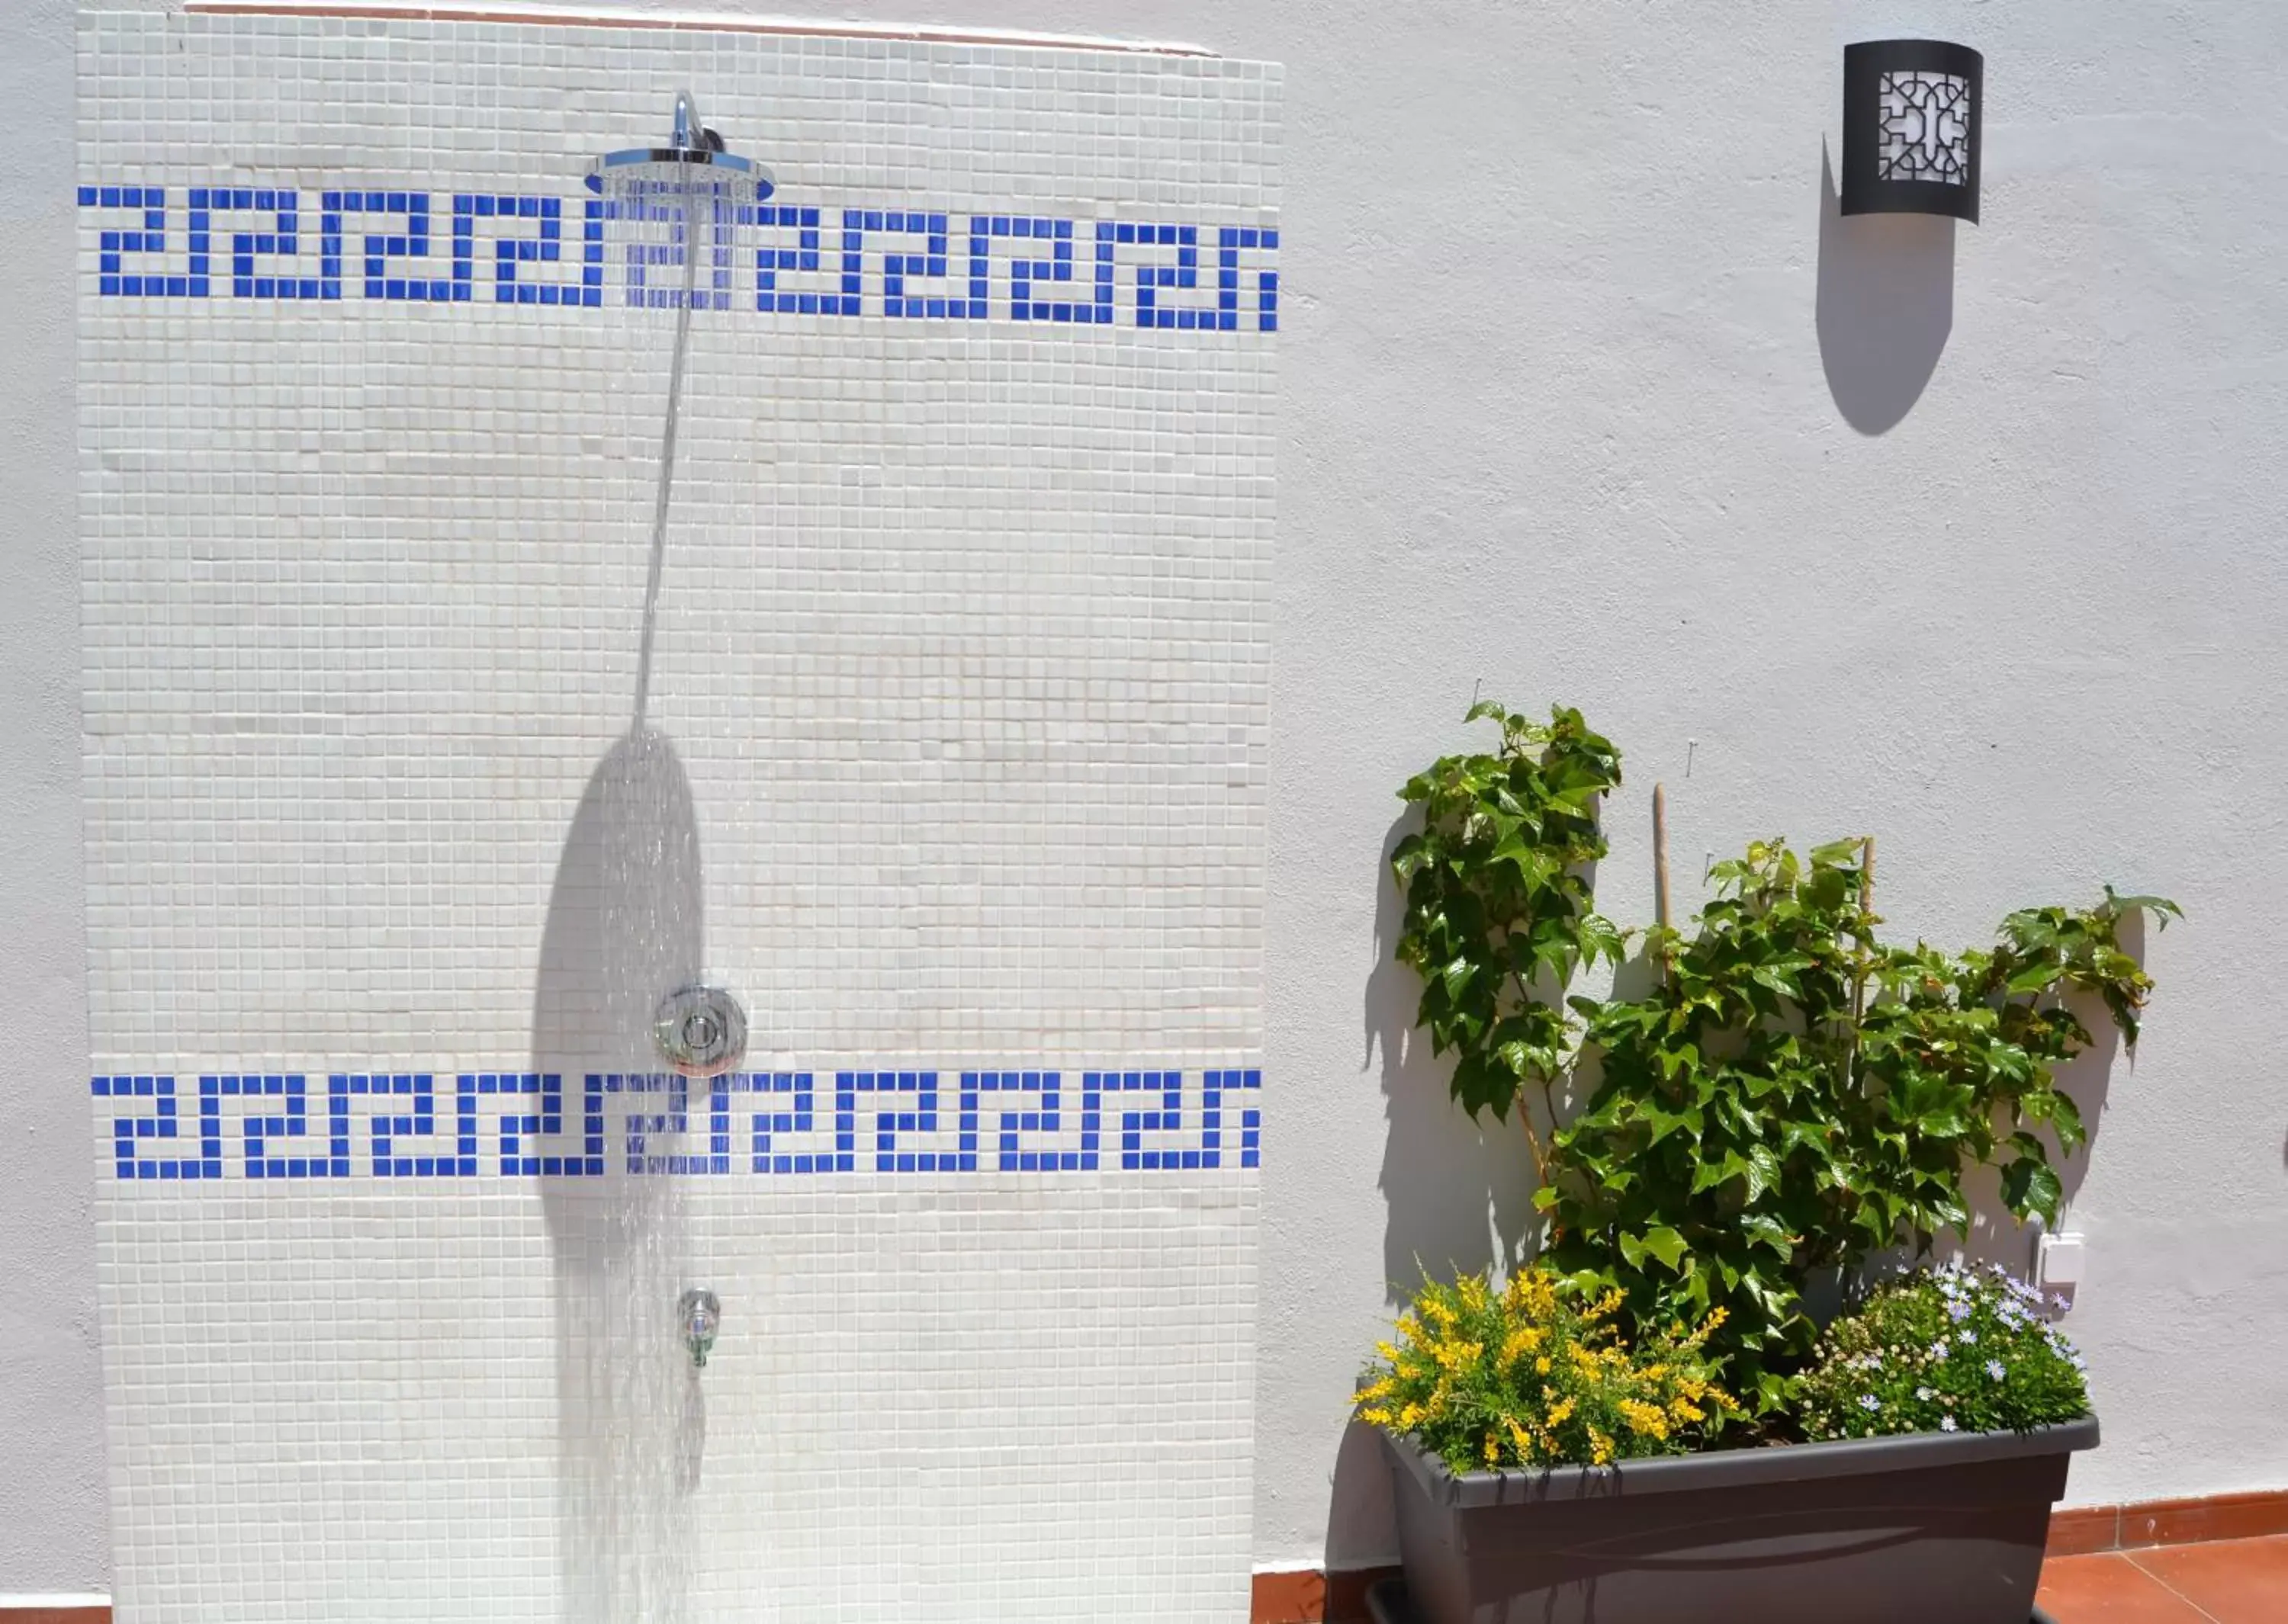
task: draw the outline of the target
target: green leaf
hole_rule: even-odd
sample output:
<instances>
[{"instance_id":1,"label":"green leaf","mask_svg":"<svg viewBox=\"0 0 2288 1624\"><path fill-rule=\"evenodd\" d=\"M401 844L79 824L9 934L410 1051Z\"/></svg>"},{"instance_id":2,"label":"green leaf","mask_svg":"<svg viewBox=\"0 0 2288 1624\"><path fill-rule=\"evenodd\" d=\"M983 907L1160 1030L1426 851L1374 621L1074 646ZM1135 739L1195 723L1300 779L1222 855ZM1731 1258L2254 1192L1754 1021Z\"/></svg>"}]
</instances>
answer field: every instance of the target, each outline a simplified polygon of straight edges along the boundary
<instances>
[{"instance_id":1,"label":"green leaf","mask_svg":"<svg viewBox=\"0 0 2288 1624\"><path fill-rule=\"evenodd\" d=\"M1951 1105L1936 1108L1915 1119L1915 1127L1919 1133L1931 1137L1950 1139L1959 1138L1966 1131L1969 1120L1962 1111Z\"/></svg>"},{"instance_id":2,"label":"green leaf","mask_svg":"<svg viewBox=\"0 0 2288 1624\"><path fill-rule=\"evenodd\" d=\"M1752 1146L1748 1154L1747 1200L1752 1205L1760 1200L1768 1191L1781 1182L1782 1171L1778 1157L1769 1145L1760 1143Z\"/></svg>"},{"instance_id":3,"label":"green leaf","mask_svg":"<svg viewBox=\"0 0 2288 1624\"><path fill-rule=\"evenodd\" d=\"M1672 1228L1663 1225L1647 1231L1641 1239L1641 1250L1654 1256L1673 1271L1688 1248L1683 1237Z\"/></svg>"},{"instance_id":4,"label":"green leaf","mask_svg":"<svg viewBox=\"0 0 2288 1624\"><path fill-rule=\"evenodd\" d=\"M1787 1225L1776 1217L1768 1215L1753 1214L1740 1220L1740 1230L1757 1247L1770 1251L1783 1259L1790 1258L1793 1250L1793 1240Z\"/></svg>"},{"instance_id":5,"label":"green leaf","mask_svg":"<svg viewBox=\"0 0 2288 1624\"><path fill-rule=\"evenodd\" d=\"M2107 908L2117 914L2141 912L2150 915L2156 920L2157 929L2165 930L2169 918L2181 919L2185 916L2181 907L2168 899L2153 895L2117 895L2109 884L2104 887Z\"/></svg>"},{"instance_id":6,"label":"green leaf","mask_svg":"<svg viewBox=\"0 0 2288 1624\"><path fill-rule=\"evenodd\" d=\"M1792 969L1785 964L1767 964L1755 965L1749 972L1752 978L1760 984L1791 999L1800 1001L1804 995Z\"/></svg>"},{"instance_id":7,"label":"green leaf","mask_svg":"<svg viewBox=\"0 0 2288 1624\"><path fill-rule=\"evenodd\" d=\"M2063 1150L2069 1153L2088 1138L2087 1131L2077 1106L2072 1098L2064 1093L2054 1090L2046 1096L2049 1111L2049 1120Z\"/></svg>"},{"instance_id":8,"label":"green leaf","mask_svg":"<svg viewBox=\"0 0 2288 1624\"><path fill-rule=\"evenodd\" d=\"M1736 1152L1728 1152L1720 1161L1703 1161L1697 1168L1691 1184L1691 1191L1696 1193L1722 1184L1736 1176L1745 1180L1752 1177L1753 1170L1749 1161Z\"/></svg>"},{"instance_id":9,"label":"green leaf","mask_svg":"<svg viewBox=\"0 0 2288 1624\"><path fill-rule=\"evenodd\" d=\"M2006 1202L2020 1218L2038 1213L2047 1224L2055 1224L2062 1192L2059 1177L2046 1161L2030 1157L2022 1157L2003 1168L2002 1191Z\"/></svg>"},{"instance_id":10,"label":"green leaf","mask_svg":"<svg viewBox=\"0 0 2288 1624\"><path fill-rule=\"evenodd\" d=\"M2045 960L2020 970L2008 980L2006 989L2012 994L2039 993L2054 985L2060 978L2060 971L2054 964Z\"/></svg>"},{"instance_id":11,"label":"green leaf","mask_svg":"<svg viewBox=\"0 0 2288 1624\"><path fill-rule=\"evenodd\" d=\"M1656 1145L1672 1134L1688 1133L1696 1137L1704 1125L1703 1114L1696 1107L1672 1113L1651 1101L1641 1102L1638 1110L1639 1119L1652 1129L1647 1148Z\"/></svg>"}]
</instances>

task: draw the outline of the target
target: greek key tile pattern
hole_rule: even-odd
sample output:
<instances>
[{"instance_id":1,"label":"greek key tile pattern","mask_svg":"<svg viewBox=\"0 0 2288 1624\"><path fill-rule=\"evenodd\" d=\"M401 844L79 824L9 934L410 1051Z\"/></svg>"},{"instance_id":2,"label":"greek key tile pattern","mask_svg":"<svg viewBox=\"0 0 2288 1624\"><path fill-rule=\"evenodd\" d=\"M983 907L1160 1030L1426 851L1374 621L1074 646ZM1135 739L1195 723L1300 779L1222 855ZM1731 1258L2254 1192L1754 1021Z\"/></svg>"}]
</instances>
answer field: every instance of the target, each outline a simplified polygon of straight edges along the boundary
<instances>
[{"instance_id":1,"label":"greek key tile pattern","mask_svg":"<svg viewBox=\"0 0 2288 1624\"><path fill-rule=\"evenodd\" d=\"M1003 1172L1196 1171L1260 1165L1259 1069L1198 1071L867 1071L733 1073L702 1081L671 1073L239 1073L96 1076L91 1093L110 1103L113 1169L120 1181L403 1180L601 1176L615 1168L639 1176L698 1176Z\"/></svg>"},{"instance_id":2,"label":"greek key tile pattern","mask_svg":"<svg viewBox=\"0 0 2288 1624\"><path fill-rule=\"evenodd\" d=\"M709 205L701 253L706 282L693 297L701 306L829 318L877 316L958 322L992 321L1119 325L1191 332L1276 330L1278 229L783 203ZM660 206L556 194L190 186L171 195L167 186L94 184L77 188L77 205L98 214L93 266L99 297L128 298L493 303L595 309L605 305L617 226L659 224ZM619 300L671 308L685 297L673 272L694 250L681 218L621 248Z\"/></svg>"}]
</instances>

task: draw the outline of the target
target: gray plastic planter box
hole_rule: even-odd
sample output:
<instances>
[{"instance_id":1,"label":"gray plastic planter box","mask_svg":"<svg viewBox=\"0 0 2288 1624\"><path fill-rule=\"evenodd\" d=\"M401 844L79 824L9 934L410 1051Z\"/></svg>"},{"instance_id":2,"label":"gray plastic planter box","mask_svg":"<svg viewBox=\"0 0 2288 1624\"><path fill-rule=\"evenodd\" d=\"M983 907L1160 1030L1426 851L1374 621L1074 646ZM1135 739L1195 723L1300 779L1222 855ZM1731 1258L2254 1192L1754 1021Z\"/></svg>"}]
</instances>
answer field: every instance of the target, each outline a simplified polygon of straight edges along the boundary
<instances>
[{"instance_id":1,"label":"gray plastic planter box","mask_svg":"<svg viewBox=\"0 0 2288 1624\"><path fill-rule=\"evenodd\" d=\"M2064 1490L2070 1453L2098 1444L2095 1418L2027 1433L1930 1434L1635 1461L1614 1468L1457 1476L1405 1440L1391 1439L1400 1541L1410 1612L1424 1624L2026 1624L2032 1614L2051 1509Z\"/></svg>"}]
</instances>

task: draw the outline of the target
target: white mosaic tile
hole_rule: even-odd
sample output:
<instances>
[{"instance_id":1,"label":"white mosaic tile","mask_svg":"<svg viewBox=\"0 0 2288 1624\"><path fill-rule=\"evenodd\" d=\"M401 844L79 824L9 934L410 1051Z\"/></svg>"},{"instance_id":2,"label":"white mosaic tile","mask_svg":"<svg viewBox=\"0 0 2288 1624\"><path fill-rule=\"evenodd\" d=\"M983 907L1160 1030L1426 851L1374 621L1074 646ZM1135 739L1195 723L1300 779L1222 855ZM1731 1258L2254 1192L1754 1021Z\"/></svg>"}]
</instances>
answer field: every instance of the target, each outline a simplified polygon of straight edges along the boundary
<instances>
[{"instance_id":1,"label":"white mosaic tile","mask_svg":"<svg viewBox=\"0 0 2288 1624\"><path fill-rule=\"evenodd\" d=\"M1260 64L1013 47L414 21L91 13L82 19L80 360L91 1019L119 1613L122 1621L1009 1618L1232 1618L1247 1591L1266 739L1278 245L1278 69ZM647 683L640 659L675 311L627 304L629 219L592 217L580 176L598 152L658 139L681 84L733 147L772 166L778 191L702 260ZM751 1018L747 1070L714 1090L653 1079L645 1027L660 993L700 974L735 988ZM724 1296L724 1342L695 1380L674 1342L674 1295L701 1279Z\"/></svg>"}]
</instances>

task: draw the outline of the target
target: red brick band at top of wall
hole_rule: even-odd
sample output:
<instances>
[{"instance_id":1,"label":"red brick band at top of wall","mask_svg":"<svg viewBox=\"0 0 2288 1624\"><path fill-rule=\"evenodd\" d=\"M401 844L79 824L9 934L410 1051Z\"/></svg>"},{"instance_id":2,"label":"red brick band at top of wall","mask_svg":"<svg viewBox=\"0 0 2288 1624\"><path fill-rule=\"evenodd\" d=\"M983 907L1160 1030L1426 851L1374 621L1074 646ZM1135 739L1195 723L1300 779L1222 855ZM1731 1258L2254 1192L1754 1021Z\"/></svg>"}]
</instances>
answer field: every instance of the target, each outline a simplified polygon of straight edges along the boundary
<instances>
[{"instance_id":1,"label":"red brick band at top of wall","mask_svg":"<svg viewBox=\"0 0 2288 1624\"><path fill-rule=\"evenodd\" d=\"M1176 43L1131 42L1088 36L970 32L932 27L812 24L722 16L647 17L627 13L539 12L469 7L449 7L240 3L236 0L191 0L182 7L185 14L355 19L359 20L507 23L544 26L746 33L798 37L860 38L926 44L961 44L1104 51L1172 57L1215 59L1219 53L1203 47Z\"/></svg>"}]
</instances>

